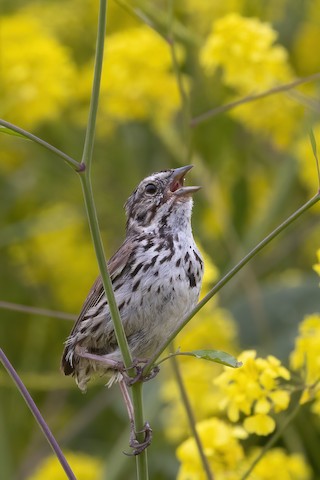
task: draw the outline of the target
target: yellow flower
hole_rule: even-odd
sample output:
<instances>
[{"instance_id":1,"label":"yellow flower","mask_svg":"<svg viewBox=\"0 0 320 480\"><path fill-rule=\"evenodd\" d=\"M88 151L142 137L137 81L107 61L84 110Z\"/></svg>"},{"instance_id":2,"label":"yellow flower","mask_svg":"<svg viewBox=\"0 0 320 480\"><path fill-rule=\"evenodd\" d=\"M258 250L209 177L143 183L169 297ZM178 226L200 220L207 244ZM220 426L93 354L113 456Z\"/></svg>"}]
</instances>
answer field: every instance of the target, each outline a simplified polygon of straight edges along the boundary
<instances>
[{"instance_id":1,"label":"yellow flower","mask_svg":"<svg viewBox=\"0 0 320 480\"><path fill-rule=\"evenodd\" d=\"M278 390L269 393L268 396L269 398L272 402L273 408L276 414L277 413L287 409L289 405L290 400L290 396L289 396L287 391L278 389Z\"/></svg>"},{"instance_id":2,"label":"yellow flower","mask_svg":"<svg viewBox=\"0 0 320 480\"><path fill-rule=\"evenodd\" d=\"M291 355L290 360L291 367L295 370L301 370L306 369L306 379L308 383L314 383L320 379L320 314L313 314L305 317L305 318L299 327L299 334L295 342L295 348Z\"/></svg>"},{"instance_id":3,"label":"yellow flower","mask_svg":"<svg viewBox=\"0 0 320 480\"><path fill-rule=\"evenodd\" d=\"M200 53L200 61L208 74L213 74L218 67L222 68L224 83L235 90L242 96L269 89L276 85L290 81L293 77L293 73L288 61L288 54L284 47L274 44L277 38L277 33L270 25L254 18L247 18L235 13L232 13L214 22L212 31ZM262 135L268 139L275 141L281 147L287 146L292 140L299 125L299 121L303 113L303 108L284 94L273 96L243 105L231 111L232 117L244 124L247 128Z\"/></svg>"},{"instance_id":4,"label":"yellow flower","mask_svg":"<svg viewBox=\"0 0 320 480\"><path fill-rule=\"evenodd\" d=\"M225 367L225 371L217 378L215 379L214 384L219 386L222 393L222 400L220 404L221 408L226 410L229 419L233 422L239 422L242 413L249 418L244 419L244 426L247 431L251 433L256 433L260 435L266 435L273 431L275 427L275 422L268 414L273 411L276 413L288 408L290 398L289 393L284 390L279 388L279 383L281 379L290 380L290 374L288 370L282 366L280 361L272 355L265 358L256 358L256 351L245 351L239 357L239 361L243 361L243 367L238 370L233 370L229 368Z\"/></svg>"},{"instance_id":5,"label":"yellow flower","mask_svg":"<svg viewBox=\"0 0 320 480\"><path fill-rule=\"evenodd\" d=\"M212 31L200 53L200 61L207 72L212 75L219 66L223 68L223 77L225 84L238 90L243 94L250 93L254 91L268 89L276 83L286 81L292 75L287 62L288 56L286 50L281 46L273 44L277 38L277 34L270 25L254 18L246 18L234 12L214 22Z\"/></svg>"},{"instance_id":6,"label":"yellow flower","mask_svg":"<svg viewBox=\"0 0 320 480\"><path fill-rule=\"evenodd\" d=\"M106 44L106 60L104 65L101 89L100 122L97 129L101 132L111 128L113 124L135 121L151 121L154 125L166 123L175 115L180 106L180 98L176 80L171 67L172 63L171 56L168 46L159 35L146 26L132 28L109 35ZM92 76L92 63L82 71L82 98L87 101L90 95ZM178 59L182 59L182 50L178 48Z\"/></svg>"},{"instance_id":7,"label":"yellow flower","mask_svg":"<svg viewBox=\"0 0 320 480\"><path fill-rule=\"evenodd\" d=\"M254 433L258 435L268 435L274 431L276 425L274 419L268 415L260 413L257 414L246 418L245 419L243 424L245 429L248 433Z\"/></svg>"},{"instance_id":8,"label":"yellow flower","mask_svg":"<svg viewBox=\"0 0 320 480\"><path fill-rule=\"evenodd\" d=\"M99 480L102 473L102 461L96 458L83 453L67 452L65 455L68 462L76 477L82 480ZM42 465L26 480L65 480L66 476L56 456L52 455L43 461Z\"/></svg>"},{"instance_id":9,"label":"yellow flower","mask_svg":"<svg viewBox=\"0 0 320 480\"><path fill-rule=\"evenodd\" d=\"M290 357L290 364L293 370L300 370L306 382L306 388L301 399L301 403L305 403L308 401L315 400L312 409L315 413L320 414L320 329L320 314L314 314L305 317L305 318L299 327L299 334L295 342L295 347Z\"/></svg>"},{"instance_id":10,"label":"yellow flower","mask_svg":"<svg viewBox=\"0 0 320 480\"><path fill-rule=\"evenodd\" d=\"M235 476L237 465L241 462L244 457L244 452L231 426L216 418L211 418L197 424L197 430L203 445L205 454L216 479L220 479L236 480L238 476ZM206 476L203 471L201 462L194 438L189 438L178 447L176 454L181 464L177 478L179 480L188 480L192 479L205 480Z\"/></svg>"},{"instance_id":11,"label":"yellow flower","mask_svg":"<svg viewBox=\"0 0 320 480\"><path fill-rule=\"evenodd\" d=\"M274 448L265 453L265 454L255 467L252 474L249 478L253 480L272 480L276 479L287 480L309 480L311 477L311 471L309 467L306 463L302 455L298 454L292 454L288 455L282 448ZM251 452L247 460L248 465L252 464L252 463L260 453L260 449L256 448L251 451Z\"/></svg>"},{"instance_id":12,"label":"yellow flower","mask_svg":"<svg viewBox=\"0 0 320 480\"><path fill-rule=\"evenodd\" d=\"M1 68L0 91L0 116L27 129L33 127L40 122L57 118L62 109L73 96L75 76L75 69L67 50L61 45L45 30L38 19L32 15L17 14L2 17L1 24Z\"/></svg>"},{"instance_id":13,"label":"yellow flower","mask_svg":"<svg viewBox=\"0 0 320 480\"><path fill-rule=\"evenodd\" d=\"M216 480L239 480L252 464L262 450L258 448L251 449L245 456L242 447L230 426L220 420L212 418L197 425L197 429L204 448L204 451L211 469L214 474ZM281 447L268 450L255 467L249 478L256 480L272 480L276 479L287 480L309 480L311 477L311 470L301 454L287 454ZM193 438L189 438L179 446L176 453L178 458L181 463L177 478L179 480L204 480L207 478L204 472ZM226 455L226 451L229 447L229 455Z\"/></svg>"}]
</instances>

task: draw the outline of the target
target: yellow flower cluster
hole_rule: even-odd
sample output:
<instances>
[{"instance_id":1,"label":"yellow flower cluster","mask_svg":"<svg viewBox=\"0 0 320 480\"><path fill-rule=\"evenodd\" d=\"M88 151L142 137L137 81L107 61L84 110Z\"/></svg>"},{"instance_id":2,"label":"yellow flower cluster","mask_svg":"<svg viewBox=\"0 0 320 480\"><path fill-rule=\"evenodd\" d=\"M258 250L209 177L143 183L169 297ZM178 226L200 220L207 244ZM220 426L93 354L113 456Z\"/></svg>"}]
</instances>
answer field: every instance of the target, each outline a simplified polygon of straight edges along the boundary
<instances>
[{"instance_id":1,"label":"yellow flower cluster","mask_svg":"<svg viewBox=\"0 0 320 480\"><path fill-rule=\"evenodd\" d=\"M0 90L0 116L27 129L32 128L39 122L56 118L70 99L74 90L73 84L76 78L75 69L66 48L61 45L57 40L48 34L36 17L25 14L16 14L11 16L4 16L1 21L1 67Z\"/></svg>"},{"instance_id":2,"label":"yellow flower cluster","mask_svg":"<svg viewBox=\"0 0 320 480\"><path fill-rule=\"evenodd\" d=\"M224 83L235 90L242 96L270 89L276 85L290 81L293 76L288 60L288 54L284 47L274 44L277 38L277 34L268 23L264 23L257 19L243 17L237 13L232 13L214 22L212 31L200 53L200 61L207 73L212 75L218 67L222 68ZM286 146L292 138L296 130L298 122L302 114L302 108L283 94L273 96L238 107L231 112L232 116L243 123L250 129L274 140L279 146Z\"/></svg>"},{"instance_id":3,"label":"yellow flower cluster","mask_svg":"<svg viewBox=\"0 0 320 480\"><path fill-rule=\"evenodd\" d=\"M228 424L216 418L213 418L203 421L197 424L197 430L203 445L204 451L216 480L222 479L227 480L237 480L236 471L239 464L244 459L244 452L242 447L236 436L235 430ZM179 480L205 480L206 476L203 470L197 447L194 438L189 438L179 446L176 453L181 465L177 478Z\"/></svg>"},{"instance_id":4,"label":"yellow flower cluster","mask_svg":"<svg viewBox=\"0 0 320 480\"><path fill-rule=\"evenodd\" d=\"M67 452L65 456L76 477L82 480L97 480L101 478L103 465L101 460L83 453ZM43 461L42 465L30 476L29 476L27 480L65 480L66 475L57 458L52 455Z\"/></svg>"},{"instance_id":5,"label":"yellow flower cluster","mask_svg":"<svg viewBox=\"0 0 320 480\"><path fill-rule=\"evenodd\" d=\"M232 422L239 422L241 413L246 416L243 422L244 427L248 433L254 433L258 435L269 435L275 428L275 420L269 415L272 411L277 413L288 408L290 398L289 393L280 387L279 382L281 379L290 380L290 373L281 363L278 359L270 355L266 359L257 357L255 351L251 350L245 351L239 356L239 361L243 361L243 365L241 369L233 370L227 367L220 376L215 379L214 384L220 387L223 394L223 399L220 404L221 408L226 409L228 417Z\"/></svg>"},{"instance_id":6,"label":"yellow flower cluster","mask_svg":"<svg viewBox=\"0 0 320 480\"><path fill-rule=\"evenodd\" d=\"M250 451L246 456L239 439L245 438L245 432L234 428L215 417L197 424L197 430L202 443L207 460L216 480L239 480L260 453L260 449L256 448ZM311 478L310 470L301 455L297 454L288 455L285 451L279 448L275 448L268 451L256 466L249 478L253 480L271 480L275 479L288 480L307 480ZM178 459L181 463L177 478L179 480L203 480L207 478L202 466L194 438L189 438L178 447L176 454Z\"/></svg>"},{"instance_id":7,"label":"yellow flower cluster","mask_svg":"<svg viewBox=\"0 0 320 480\"><path fill-rule=\"evenodd\" d=\"M175 115L180 105L180 99L176 79L171 70L172 61L169 47L159 35L146 26L142 26L117 32L107 37L106 46L106 60L104 65L101 89L100 120L97 131L104 132L116 124L136 120L140 121L149 120L155 125L166 123ZM90 88L92 77L92 65L90 64L84 70L82 74L82 93L83 99L88 100L90 93ZM178 48L178 58L183 59L182 50Z\"/></svg>"},{"instance_id":8,"label":"yellow flower cluster","mask_svg":"<svg viewBox=\"0 0 320 480\"><path fill-rule=\"evenodd\" d=\"M312 406L312 410L320 416L320 314L314 314L306 317L300 325L299 328L299 334L295 343L295 348L291 355L290 360L291 368L294 370L300 370L304 378L306 384L306 388L301 399L301 403L304 403L310 400L315 400ZM320 270L319 263L316 267ZM320 259L320 251L318 254Z\"/></svg>"},{"instance_id":9,"label":"yellow flower cluster","mask_svg":"<svg viewBox=\"0 0 320 480\"><path fill-rule=\"evenodd\" d=\"M211 74L220 66L223 70L223 78L226 85L236 89L241 93L245 94L259 90L264 90L269 88L279 81L286 81L292 75L287 62L288 56L286 51L282 46L274 45L277 35L270 25L253 18L245 18L238 14L232 13L214 22L212 31L201 51L200 56L201 63L207 72Z\"/></svg>"},{"instance_id":10,"label":"yellow flower cluster","mask_svg":"<svg viewBox=\"0 0 320 480\"><path fill-rule=\"evenodd\" d=\"M282 448L275 448L268 451L254 469L252 474L248 479L257 480L273 480L277 479L286 480L308 480L312 478L311 472L302 455L295 453L288 455ZM251 452L247 460L248 465L251 465L255 459L259 454L261 450L255 447Z\"/></svg>"}]
</instances>

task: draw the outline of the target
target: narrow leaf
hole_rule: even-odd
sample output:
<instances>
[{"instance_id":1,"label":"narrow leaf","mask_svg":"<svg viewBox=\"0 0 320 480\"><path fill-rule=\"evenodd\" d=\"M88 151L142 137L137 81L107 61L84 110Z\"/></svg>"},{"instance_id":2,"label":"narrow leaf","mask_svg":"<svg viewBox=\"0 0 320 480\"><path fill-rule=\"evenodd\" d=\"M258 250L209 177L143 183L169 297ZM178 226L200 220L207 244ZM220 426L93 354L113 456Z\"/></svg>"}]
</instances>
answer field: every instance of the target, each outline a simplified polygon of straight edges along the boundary
<instances>
[{"instance_id":1,"label":"narrow leaf","mask_svg":"<svg viewBox=\"0 0 320 480\"><path fill-rule=\"evenodd\" d=\"M242 366L242 362L238 362L236 358L229 354L225 352L217 350L196 350L189 352L180 352L179 355L183 355L192 356L196 358L207 360L216 363L220 364L234 368L238 368Z\"/></svg>"},{"instance_id":2,"label":"narrow leaf","mask_svg":"<svg viewBox=\"0 0 320 480\"><path fill-rule=\"evenodd\" d=\"M9 135L16 136L22 138L26 140L29 140L26 136L11 129L3 126L0 126L0 133L4 133Z\"/></svg>"}]
</instances>

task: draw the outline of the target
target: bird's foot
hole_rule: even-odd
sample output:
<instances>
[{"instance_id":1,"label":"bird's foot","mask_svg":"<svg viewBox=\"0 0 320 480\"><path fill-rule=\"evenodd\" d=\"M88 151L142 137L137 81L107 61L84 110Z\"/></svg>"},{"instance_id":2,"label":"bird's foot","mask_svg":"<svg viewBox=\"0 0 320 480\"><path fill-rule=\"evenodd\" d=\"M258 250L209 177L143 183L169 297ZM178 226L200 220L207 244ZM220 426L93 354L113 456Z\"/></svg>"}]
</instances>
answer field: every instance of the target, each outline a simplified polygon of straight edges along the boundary
<instances>
[{"instance_id":1,"label":"bird's foot","mask_svg":"<svg viewBox=\"0 0 320 480\"><path fill-rule=\"evenodd\" d=\"M148 381L152 379L159 373L160 369L157 365L146 375L144 375L144 366L142 366L142 365L147 363L148 361L144 359L134 359L132 364L129 368L125 369L124 380L127 386L131 386L138 382L144 382ZM131 376L127 374L127 371L129 371L133 368L134 368L136 372L136 376ZM120 372L123 374L124 372Z\"/></svg>"},{"instance_id":2,"label":"bird's foot","mask_svg":"<svg viewBox=\"0 0 320 480\"><path fill-rule=\"evenodd\" d=\"M135 456L139 455L151 444L152 440L152 429L149 423L150 422L146 422L142 431L136 432L133 424L131 427L130 441L129 444L132 449L133 449L132 453L128 453L124 452L126 455L131 456ZM139 441L137 438L137 435L143 433L144 437L143 441Z\"/></svg>"},{"instance_id":3,"label":"bird's foot","mask_svg":"<svg viewBox=\"0 0 320 480\"><path fill-rule=\"evenodd\" d=\"M75 353L79 356L99 363L104 365L108 368L120 372L127 386L131 386L138 382L145 382L150 380L156 376L159 373L160 369L157 365L146 375L144 375L144 365L148 363L147 359L138 358L134 359L131 366L127 368L122 361L116 361L112 359L109 355L99 355L95 353L88 352L86 348L79 345L75 346ZM132 376L127 373L134 368L137 375Z\"/></svg>"}]
</instances>

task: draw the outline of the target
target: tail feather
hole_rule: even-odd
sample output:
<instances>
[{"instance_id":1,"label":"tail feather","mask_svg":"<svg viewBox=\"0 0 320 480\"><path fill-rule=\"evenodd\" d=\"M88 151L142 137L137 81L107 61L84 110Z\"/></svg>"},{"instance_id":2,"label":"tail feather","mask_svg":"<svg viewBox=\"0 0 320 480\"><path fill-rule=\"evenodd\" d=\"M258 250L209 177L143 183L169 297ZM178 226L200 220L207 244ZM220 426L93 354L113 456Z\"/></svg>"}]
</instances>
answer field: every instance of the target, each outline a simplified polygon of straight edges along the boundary
<instances>
[{"instance_id":1,"label":"tail feather","mask_svg":"<svg viewBox=\"0 0 320 480\"><path fill-rule=\"evenodd\" d=\"M74 375L75 369L72 362L72 354L70 350L70 347L66 346L64 350L63 355L61 361L61 369L66 376L69 375Z\"/></svg>"}]
</instances>

